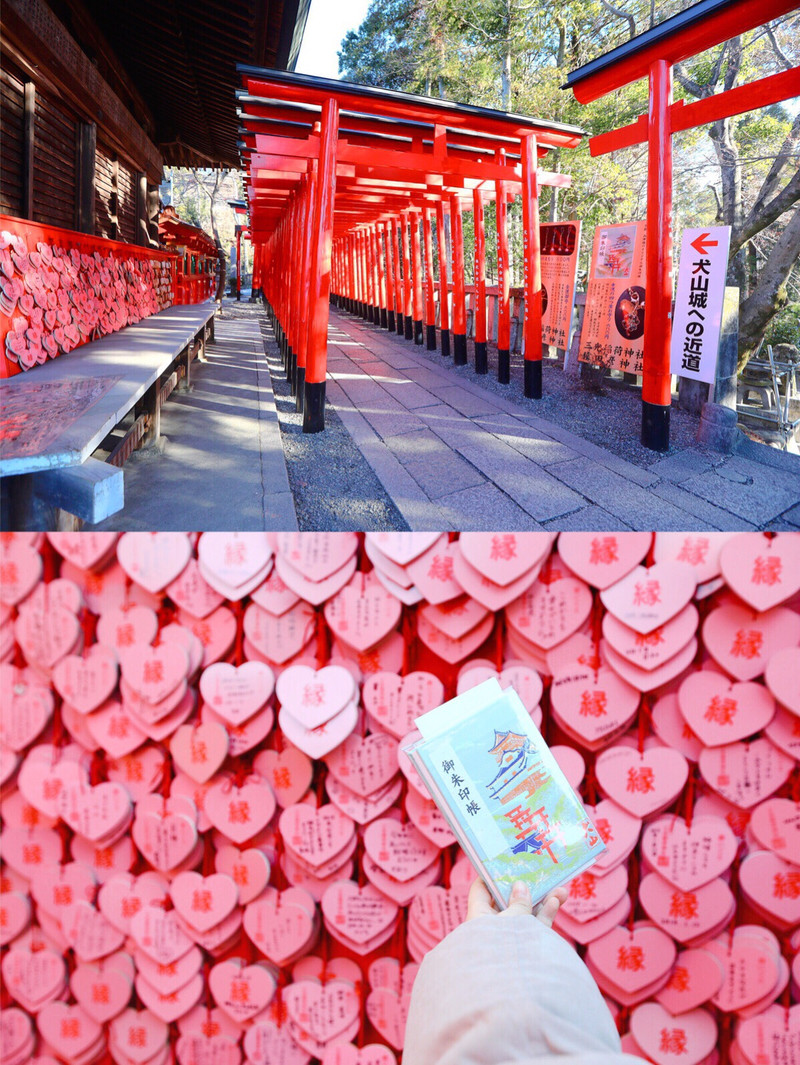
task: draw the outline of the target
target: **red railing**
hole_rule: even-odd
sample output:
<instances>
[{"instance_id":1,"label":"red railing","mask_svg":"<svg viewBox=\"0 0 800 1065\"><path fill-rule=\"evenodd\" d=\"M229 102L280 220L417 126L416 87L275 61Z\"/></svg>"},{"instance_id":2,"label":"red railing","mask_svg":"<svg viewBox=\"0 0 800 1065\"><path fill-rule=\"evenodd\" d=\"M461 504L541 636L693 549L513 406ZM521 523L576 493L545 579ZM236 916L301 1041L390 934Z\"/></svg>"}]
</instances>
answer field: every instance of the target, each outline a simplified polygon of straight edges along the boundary
<instances>
[{"instance_id":1,"label":"red railing","mask_svg":"<svg viewBox=\"0 0 800 1065\"><path fill-rule=\"evenodd\" d=\"M183 300L177 286L179 257L173 252L146 248L0 214L0 342L4 351L0 361L0 378L10 377L153 314Z\"/></svg>"},{"instance_id":2,"label":"red railing","mask_svg":"<svg viewBox=\"0 0 800 1065\"><path fill-rule=\"evenodd\" d=\"M213 257L201 254L197 254L187 250L185 254L179 257L178 261L176 287L177 297L176 302L186 304L193 304L201 302L213 296L216 288L216 274L218 263L216 252Z\"/></svg>"}]
</instances>

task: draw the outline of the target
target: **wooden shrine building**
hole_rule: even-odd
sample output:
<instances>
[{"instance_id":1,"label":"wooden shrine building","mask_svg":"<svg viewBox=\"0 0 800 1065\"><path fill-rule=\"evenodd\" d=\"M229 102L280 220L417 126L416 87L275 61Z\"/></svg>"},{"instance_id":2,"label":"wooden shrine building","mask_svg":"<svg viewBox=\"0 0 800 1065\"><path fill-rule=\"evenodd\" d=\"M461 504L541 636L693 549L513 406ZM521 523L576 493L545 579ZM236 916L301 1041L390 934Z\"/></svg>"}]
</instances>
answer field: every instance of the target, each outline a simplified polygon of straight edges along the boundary
<instances>
[{"instance_id":1,"label":"wooden shrine building","mask_svg":"<svg viewBox=\"0 0 800 1065\"><path fill-rule=\"evenodd\" d=\"M163 166L234 167L238 164L237 61L295 64L311 0L174 0L166 5L150 0L5 0L0 13L3 58L0 67L0 468L3 529L36 528L61 516L95 523L123 507L123 464L134 448L159 439L161 407L175 388L189 388L191 364L212 336L219 261L212 238L165 215L159 228L159 190Z\"/></svg>"},{"instance_id":2,"label":"wooden shrine building","mask_svg":"<svg viewBox=\"0 0 800 1065\"><path fill-rule=\"evenodd\" d=\"M0 213L143 246L156 237L159 185L164 164L201 167L238 166L237 131L234 92L238 83L234 64L238 60L292 68L298 53L311 0L177 0L166 5L150 0L4 0L0 13L2 64L0 71L2 161L0 165Z\"/></svg>"}]
</instances>

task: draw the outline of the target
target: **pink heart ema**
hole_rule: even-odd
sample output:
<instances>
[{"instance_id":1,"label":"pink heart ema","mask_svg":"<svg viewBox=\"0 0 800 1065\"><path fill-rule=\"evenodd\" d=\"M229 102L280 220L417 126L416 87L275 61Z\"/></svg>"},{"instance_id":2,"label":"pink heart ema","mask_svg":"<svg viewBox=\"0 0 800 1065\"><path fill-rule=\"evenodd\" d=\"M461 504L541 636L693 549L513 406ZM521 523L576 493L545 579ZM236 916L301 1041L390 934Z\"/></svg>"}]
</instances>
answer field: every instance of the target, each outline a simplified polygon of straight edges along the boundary
<instances>
[{"instance_id":1,"label":"pink heart ema","mask_svg":"<svg viewBox=\"0 0 800 1065\"><path fill-rule=\"evenodd\" d=\"M731 1065L787 1065L798 1048L800 1009L796 1004L800 915L800 696L800 534L722 533L53 533L0 537L0 785L3 809L0 926L3 989L2 1049L12 1064L145 1065L396 1065L403 1052L412 987L424 956L464 922L473 868L401 747L416 735L418 717L489 679L515 689L582 801L606 850L572 880L554 929L583 956L622 1032L622 1051L665 1065ZM31 297L18 359L48 359L42 334L59 330L67 347L101 311L87 298L63 305L41 281L75 261L31 246L24 256L40 298L28 292L3 237L0 254L21 290L2 299ZM76 267L115 277L112 266L75 250Z\"/></svg>"}]
</instances>

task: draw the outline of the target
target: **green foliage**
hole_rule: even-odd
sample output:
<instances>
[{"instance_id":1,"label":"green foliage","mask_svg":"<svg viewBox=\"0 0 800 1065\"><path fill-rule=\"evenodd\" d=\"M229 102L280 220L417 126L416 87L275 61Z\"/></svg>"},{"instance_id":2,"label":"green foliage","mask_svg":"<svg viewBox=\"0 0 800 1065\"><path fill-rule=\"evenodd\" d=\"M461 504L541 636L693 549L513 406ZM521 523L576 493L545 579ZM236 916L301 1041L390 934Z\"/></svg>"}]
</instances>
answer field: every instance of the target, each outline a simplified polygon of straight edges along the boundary
<instances>
[{"instance_id":1,"label":"green foliage","mask_svg":"<svg viewBox=\"0 0 800 1065\"><path fill-rule=\"evenodd\" d=\"M180 203L176 205L176 209L180 217L189 224L203 229L204 219L198 205L197 196L193 194L187 194Z\"/></svg>"},{"instance_id":2,"label":"green foliage","mask_svg":"<svg viewBox=\"0 0 800 1065\"><path fill-rule=\"evenodd\" d=\"M373 0L361 27L346 36L339 54L341 74L349 80L521 112L579 126L591 136L629 124L648 110L647 82L631 84L588 106L580 106L563 87L568 72L691 5L695 0L613 0L613 8L602 0L438 0ZM726 163L720 145L721 123L680 133L673 138L674 223L677 234L686 226L719 225L718 198L737 229L759 199L763 184L791 128L798 108L776 105L728 120L736 157ZM641 219L646 215L646 144L592 159L587 140L574 151L551 152L543 167L572 174L572 188L560 190L553 210L553 190L544 188L541 197L541 217L580 218L585 224L581 268L586 269L595 225ZM674 68L674 98L688 102L774 73L800 60L800 16L795 12L771 23L773 40L762 26L727 44L717 46ZM790 217L789 211L750 238L749 262L742 276L734 278L744 295L758 286L759 274ZM512 271L518 284L521 249L520 201L509 210ZM766 200L772 199L800 164L799 145L795 144ZM793 268L785 285L791 300L800 296L800 267ZM487 265L491 274L496 248L487 204ZM465 262L471 264L471 213L465 214Z\"/></svg>"},{"instance_id":3,"label":"green foliage","mask_svg":"<svg viewBox=\"0 0 800 1065\"><path fill-rule=\"evenodd\" d=\"M792 344L800 349L800 302L795 302L787 305L774 317L766 333L766 342L773 345L780 343Z\"/></svg>"}]
</instances>

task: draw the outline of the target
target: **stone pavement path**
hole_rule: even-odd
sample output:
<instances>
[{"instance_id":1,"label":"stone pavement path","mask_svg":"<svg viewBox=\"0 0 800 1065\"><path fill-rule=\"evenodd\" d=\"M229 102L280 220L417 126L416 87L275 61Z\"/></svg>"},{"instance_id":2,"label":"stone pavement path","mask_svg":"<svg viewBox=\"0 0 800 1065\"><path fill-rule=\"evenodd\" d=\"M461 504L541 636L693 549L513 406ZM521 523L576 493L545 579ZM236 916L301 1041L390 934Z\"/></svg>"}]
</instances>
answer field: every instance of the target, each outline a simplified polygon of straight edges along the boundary
<instances>
[{"instance_id":1,"label":"stone pavement path","mask_svg":"<svg viewBox=\"0 0 800 1065\"><path fill-rule=\"evenodd\" d=\"M636 465L535 414L535 401L516 402L457 376L444 360L440 367L403 339L332 308L329 336L327 398L411 529L598 529L719 530L800 528L800 460L748 442L730 457L691 449Z\"/></svg>"},{"instance_id":2,"label":"stone pavement path","mask_svg":"<svg viewBox=\"0 0 800 1065\"><path fill-rule=\"evenodd\" d=\"M298 528L293 498L290 492L283 449L270 379L257 318L250 320L226 316L215 320L215 342L206 345L206 363L193 362L191 392L173 392L161 415L162 447L136 451L124 467L125 509L97 526L83 526L87 530L289 530Z\"/></svg>"}]
</instances>

